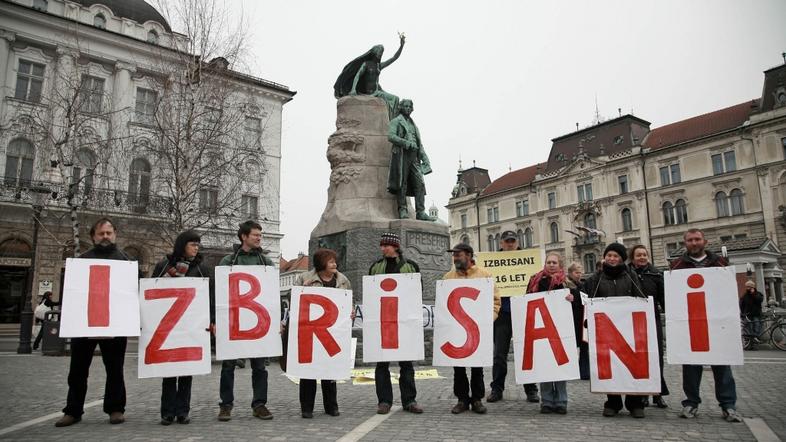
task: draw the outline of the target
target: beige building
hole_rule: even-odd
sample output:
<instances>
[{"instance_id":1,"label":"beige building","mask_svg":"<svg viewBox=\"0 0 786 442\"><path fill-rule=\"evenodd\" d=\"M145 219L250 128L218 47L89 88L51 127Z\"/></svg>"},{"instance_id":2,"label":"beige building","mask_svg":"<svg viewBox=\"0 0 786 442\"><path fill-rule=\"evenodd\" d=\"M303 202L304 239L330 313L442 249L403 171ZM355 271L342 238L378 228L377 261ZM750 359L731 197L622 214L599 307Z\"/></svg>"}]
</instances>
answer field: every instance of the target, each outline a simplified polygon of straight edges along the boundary
<instances>
[{"instance_id":1,"label":"beige building","mask_svg":"<svg viewBox=\"0 0 786 442\"><path fill-rule=\"evenodd\" d=\"M74 254L74 227L77 222L81 252L91 247L88 229L97 218L108 215L118 223L118 246L137 261L146 275L171 247L161 234L161 226L199 226L209 264L232 249L238 222L250 218L259 220L264 230L263 244L275 262L279 254L279 202L282 108L296 94L285 86L232 70L221 55L206 61L189 56L189 38L172 30L160 12L142 0L12 0L0 2L0 170L4 171L0 191L0 323L18 323L25 297L28 278L32 278L33 301L44 290L52 290L56 298L61 289L64 258ZM186 89L206 96L192 100L192 113L202 115L189 120L192 137L201 137L210 147L199 161L172 167L166 156L177 141L170 135L185 119L178 97ZM167 189L174 181L172 170L192 171L214 167L220 162L230 163L236 172L231 178L199 183L184 191L194 196L178 208ZM227 89L217 90L197 86L210 80ZM37 247L33 247L34 215L38 215ZM61 102L70 96L75 98L71 113ZM176 224L176 216L192 216L188 223ZM191 60L199 66L196 70L183 65L181 60ZM47 125L45 131L31 129L43 120ZM188 152L183 152L183 158L200 158ZM78 87L78 93L67 95L71 87ZM31 259L35 254L36 266L31 269Z\"/></svg>"},{"instance_id":2,"label":"beige building","mask_svg":"<svg viewBox=\"0 0 786 442\"><path fill-rule=\"evenodd\" d=\"M491 181L486 170L475 167L459 171L456 185L448 205L452 241L466 241L482 251L498 250L501 232L508 230L517 231L521 245L558 251L569 260L583 262L586 272L592 271L607 244L619 239L627 246L643 244L650 248L654 264L666 269L668 259L682 253L682 234L687 228L696 227L705 231L712 250L720 251L725 246L732 265L736 265L739 281L747 280L748 263L758 287L772 300L783 302L783 269L786 265L786 180L786 64L765 71L762 97L651 130L649 122L632 115L623 115L554 139L547 161L511 172Z\"/></svg>"}]
</instances>

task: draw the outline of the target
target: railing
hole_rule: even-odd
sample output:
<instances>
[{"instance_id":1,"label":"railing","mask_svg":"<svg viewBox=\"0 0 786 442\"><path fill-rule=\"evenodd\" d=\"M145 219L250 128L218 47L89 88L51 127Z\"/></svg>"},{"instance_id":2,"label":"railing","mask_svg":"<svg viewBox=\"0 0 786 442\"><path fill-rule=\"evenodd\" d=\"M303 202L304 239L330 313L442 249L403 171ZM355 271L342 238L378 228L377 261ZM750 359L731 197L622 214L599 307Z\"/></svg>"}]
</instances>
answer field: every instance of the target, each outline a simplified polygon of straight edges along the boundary
<instances>
[{"instance_id":1,"label":"railing","mask_svg":"<svg viewBox=\"0 0 786 442\"><path fill-rule=\"evenodd\" d=\"M9 177L1 177L0 182L0 202L32 205L34 200L32 187L49 189L50 193L44 204L49 208L53 207L67 209L69 208L69 192L74 193L70 203L80 210L92 210L118 213L157 216L170 216L173 208L171 199L154 195L141 195L113 189L97 188L87 186L83 183L77 186L64 183L19 180Z\"/></svg>"}]
</instances>

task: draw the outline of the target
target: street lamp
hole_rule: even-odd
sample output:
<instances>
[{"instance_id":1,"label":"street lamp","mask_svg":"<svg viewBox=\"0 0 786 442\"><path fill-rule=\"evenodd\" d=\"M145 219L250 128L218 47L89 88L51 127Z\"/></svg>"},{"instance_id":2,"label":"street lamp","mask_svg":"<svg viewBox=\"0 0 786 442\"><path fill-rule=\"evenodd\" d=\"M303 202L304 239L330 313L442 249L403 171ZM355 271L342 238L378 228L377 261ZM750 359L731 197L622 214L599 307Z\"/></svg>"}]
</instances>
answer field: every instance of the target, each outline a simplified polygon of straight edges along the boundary
<instances>
[{"instance_id":1,"label":"street lamp","mask_svg":"<svg viewBox=\"0 0 786 442\"><path fill-rule=\"evenodd\" d=\"M17 351L18 354L28 354L32 353L31 343L33 320L34 318L32 306L32 293L35 274L39 221L41 214L47 199L50 195L50 189L42 185L34 185L28 189L30 196L34 217L33 219L34 225L32 241L32 253L30 266L30 270L27 281L26 294L22 311L20 317L20 324L19 345Z\"/></svg>"}]
</instances>

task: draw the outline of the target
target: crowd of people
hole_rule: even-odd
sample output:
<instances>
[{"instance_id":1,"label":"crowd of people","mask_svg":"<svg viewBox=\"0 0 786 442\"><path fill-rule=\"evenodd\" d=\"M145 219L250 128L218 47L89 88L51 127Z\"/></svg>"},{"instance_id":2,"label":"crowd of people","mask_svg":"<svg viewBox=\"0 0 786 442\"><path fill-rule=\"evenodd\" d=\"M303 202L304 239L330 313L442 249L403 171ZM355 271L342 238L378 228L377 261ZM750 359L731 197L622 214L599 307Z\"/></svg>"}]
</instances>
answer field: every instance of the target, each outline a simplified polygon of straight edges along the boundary
<instances>
[{"instance_id":1,"label":"crowd of people","mask_svg":"<svg viewBox=\"0 0 786 442\"><path fill-rule=\"evenodd\" d=\"M664 397L670 394L663 376L663 334L659 311L665 309L663 274L652 265L646 246L637 245L628 250L620 243L611 243L606 247L599 268L584 281L582 264L574 262L566 267L562 255L553 252L546 254L544 268L530 278L526 293L546 292L565 293L562 289L569 289L565 301L571 303L578 347L580 379L586 380L590 378L588 343L581 337L586 335L581 291L592 297L652 297L655 301L661 384L661 391L652 398L654 406L667 408ZM67 398L63 416L54 425L58 427L70 426L80 421L83 416L89 370L96 346L100 348L106 374L103 409L112 425L125 422L126 393L123 372L127 337L72 338ZM210 279L210 332L215 333L215 307L212 269L205 265L200 250L200 234L187 230L177 237L171 254L167 254L155 267L150 277L206 277ZM512 332L510 298L500 296L495 287L493 309L494 356L488 403L503 400ZM486 413L483 367L470 367L453 367L453 391L457 400L450 413L459 414L470 410L480 414ZM192 376L162 378L161 425L189 424ZM237 234L240 243L234 246L234 251L220 261L219 265L273 265L261 248L262 226L253 220L240 224ZM336 252L319 248L313 256L313 270L300 275L295 285L352 289L349 279L338 270ZM384 233L380 240L381 258L370 266L369 275L420 272L417 263L403 256L399 237L393 233ZM727 266L727 260L706 250L707 241L702 231L690 228L683 237L687 252L672 264L672 269ZM567 381L524 385L527 402L540 403L540 413L566 414L568 410ZM89 230L94 246L79 258L130 260L116 245L116 227L110 219L101 218ZM712 366L716 396L725 419L730 422L743 422L736 410L736 387L730 366ZM251 406L254 417L264 420L274 419L267 407L268 375L265 358L250 358L253 396ZM453 268L442 279L491 278L490 273L476 265L473 247L462 242L451 249ZM680 418L695 418L701 401L699 390L703 369L701 365L682 365L684 398ZM218 420L223 422L231 420L234 401L234 376L237 360L222 361L219 390L220 398ZM601 415L612 418L625 407L634 418L645 418L644 410L650 403L647 395L608 395ZM424 410L417 400L413 361L400 361L399 387L403 411L422 414ZM377 362L375 372L377 414L388 414L394 402L389 362ZM300 379L299 390L302 418L313 418L317 383L315 379ZM336 381L321 380L324 411L330 416L339 416ZM761 295L751 285L739 304L754 317L756 309L761 310ZM515 233L508 231L502 234L502 251L520 250ZM286 338L287 317L282 320L282 336Z\"/></svg>"}]
</instances>

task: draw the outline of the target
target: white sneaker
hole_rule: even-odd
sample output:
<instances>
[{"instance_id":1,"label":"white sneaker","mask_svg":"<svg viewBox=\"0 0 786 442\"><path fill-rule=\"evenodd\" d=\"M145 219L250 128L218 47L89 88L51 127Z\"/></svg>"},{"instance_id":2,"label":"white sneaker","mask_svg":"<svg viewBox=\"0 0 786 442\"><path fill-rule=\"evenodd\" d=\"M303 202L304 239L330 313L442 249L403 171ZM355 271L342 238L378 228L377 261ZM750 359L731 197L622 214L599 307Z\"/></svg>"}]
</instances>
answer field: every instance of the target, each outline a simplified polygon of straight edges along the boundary
<instances>
[{"instance_id":1,"label":"white sneaker","mask_svg":"<svg viewBox=\"0 0 786 442\"><path fill-rule=\"evenodd\" d=\"M682 410L679 415L682 418L691 419L689 418L694 418L697 416L698 412L698 408L693 406L684 406Z\"/></svg>"},{"instance_id":2,"label":"white sneaker","mask_svg":"<svg viewBox=\"0 0 786 442\"><path fill-rule=\"evenodd\" d=\"M743 422L743 417L739 414L737 413L735 409L730 408L728 409L722 410L722 414L726 421L729 422L736 423Z\"/></svg>"}]
</instances>

